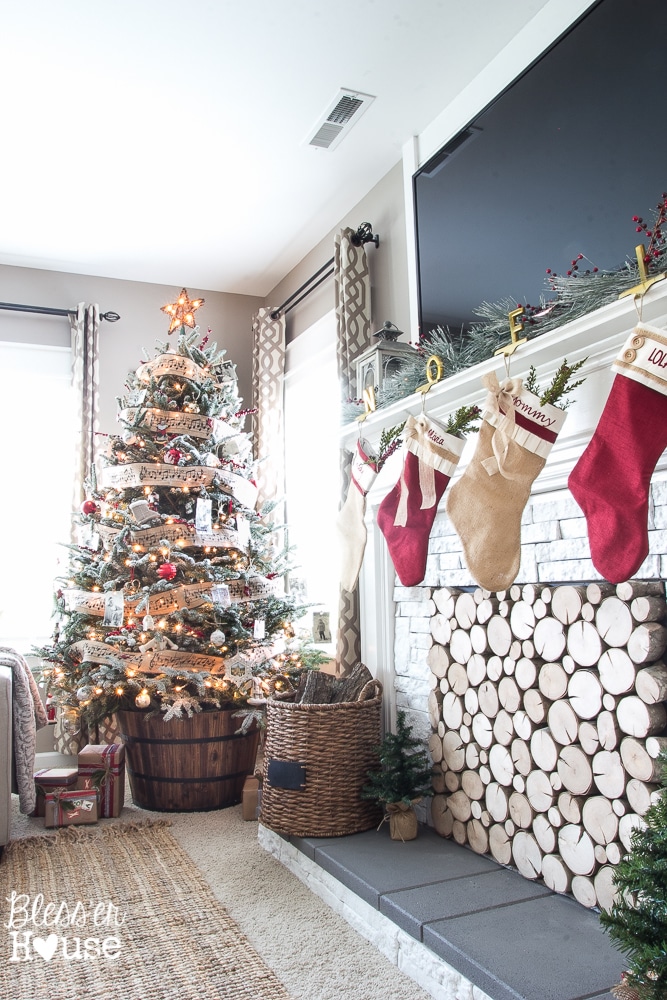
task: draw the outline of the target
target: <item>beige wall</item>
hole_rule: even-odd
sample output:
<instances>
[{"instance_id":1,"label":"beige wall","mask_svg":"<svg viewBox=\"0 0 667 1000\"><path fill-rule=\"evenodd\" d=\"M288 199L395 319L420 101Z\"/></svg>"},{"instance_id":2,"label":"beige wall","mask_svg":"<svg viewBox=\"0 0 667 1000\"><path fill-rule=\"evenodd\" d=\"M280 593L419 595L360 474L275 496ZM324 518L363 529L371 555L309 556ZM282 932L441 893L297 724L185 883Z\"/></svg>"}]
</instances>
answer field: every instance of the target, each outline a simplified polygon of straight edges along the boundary
<instances>
[{"instance_id":1,"label":"beige wall","mask_svg":"<svg viewBox=\"0 0 667 1000\"><path fill-rule=\"evenodd\" d=\"M167 341L168 320L159 307L173 300L181 289L170 286L10 266L0 264L0 301L68 309L75 308L79 302L96 302L102 311L116 311L122 318L116 323L102 322L100 340L100 430L108 432L115 430L116 396L121 394L127 373L141 362L143 347L152 355L156 340ZM189 288L190 297L204 296L206 303L197 314L202 334L209 326L212 331L211 339L227 352L226 357L237 364L240 392L247 406L251 405L252 338L251 333L251 315L262 302L260 298ZM66 318L40 316L0 310L0 340L69 346L69 324Z\"/></svg>"},{"instance_id":2,"label":"beige wall","mask_svg":"<svg viewBox=\"0 0 667 1000\"><path fill-rule=\"evenodd\" d=\"M409 331L409 315L406 238L402 163L399 162L339 223L272 291L265 301L267 305L278 306L334 255L334 235L341 227L349 226L356 229L362 222L369 222L380 239L380 245L377 251L372 243L367 246L372 289L372 318L374 330L382 326L385 320L391 320L402 330ZM332 309L334 304L333 282L330 278L287 315L287 335L288 341L305 331L318 319Z\"/></svg>"}]
</instances>

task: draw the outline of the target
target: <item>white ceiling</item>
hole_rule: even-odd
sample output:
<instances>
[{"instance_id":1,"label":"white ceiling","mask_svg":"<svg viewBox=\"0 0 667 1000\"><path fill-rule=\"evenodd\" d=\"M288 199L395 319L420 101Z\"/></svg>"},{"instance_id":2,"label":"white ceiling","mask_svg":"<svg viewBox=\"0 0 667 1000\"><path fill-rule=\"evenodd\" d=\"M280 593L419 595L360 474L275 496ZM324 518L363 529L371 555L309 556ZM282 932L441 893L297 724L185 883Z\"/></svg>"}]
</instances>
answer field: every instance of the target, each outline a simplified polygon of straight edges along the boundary
<instances>
[{"instance_id":1,"label":"white ceiling","mask_svg":"<svg viewBox=\"0 0 667 1000\"><path fill-rule=\"evenodd\" d=\"M544 5L544 0L126 0L8 0L0 20L2 120L0 263L264 296L400 160L404 142L422 131ZM303 143L341 86L377 96L375 101L334 151L317 150Z\"/></svg>"}]
</instances>

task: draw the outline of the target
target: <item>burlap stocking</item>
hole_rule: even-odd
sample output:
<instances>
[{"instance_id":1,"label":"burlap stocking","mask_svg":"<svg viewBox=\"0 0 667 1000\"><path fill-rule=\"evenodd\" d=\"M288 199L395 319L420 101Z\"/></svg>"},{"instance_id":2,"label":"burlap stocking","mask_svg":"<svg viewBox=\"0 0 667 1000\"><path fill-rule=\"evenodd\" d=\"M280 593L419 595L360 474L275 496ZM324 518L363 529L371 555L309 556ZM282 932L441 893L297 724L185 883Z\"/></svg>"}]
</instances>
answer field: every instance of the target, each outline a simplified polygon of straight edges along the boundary
<instances>
[{"instance_id":1,"label":"burlap stocking","mask_svg":"<svg viewBox=\"0 0 667 1000\"><path fill-rule=\"evenodd\" d=\"M521 557L521 518L533 483L542 468L566 416L565 411L549 404L541 404L538 397L522 388L522 379L507 379L499 386L496 374L492 373L481 379L488 392L485 410L474 455L460 479L448 493L446 509L461 541L467 566L472 576L480 586L490 591L504 590L512 584L518 574Z\"/></svg>"},{"instance_id":2,"label":"burlap stocking","mask_svg":"<svg viewBox=\"0 0 667 1000\"><path fill-rule=\"evenodd\" d=\"M602 576L611 583L618 583L630 578L648 555L648 499L651 476L667 442L667 336L651 327L639 325L629 337L612 367L616 373L611 390L593 437L570 475L568 484L572 494L586 516L592 561Z\"/></svg>"},{"instance_id":3,"label":"burlap stocking","mask_svg":"<svg viewBox=\"0 0 667 1000\"><path fill-rule=\"evenodd\" d=\"M391 557L399 579L404 586L415 586L424 579L427 559L429 537L439 502L456 468L465 444L465 440L448 433L442 425L424 415L417 418L409 416L403 431L405 451L404 464L400 480L383 500L378 510L378 524L386 539Z\"/></svg>"},{"instance_id":4,"label":"burlap stocking","mask_svg":"<svg viewBox=\"0 0 667 1000\"><path fill-rule=\"evenodd\" d=\"M360 439L356 444L351 467L351 479L347 497L338 515L337 526L341 560L340 580L341 588L352 592L356 586L362 563L367 539L367 529L365 523L366 496L376 478L378 470L375 458L370 456L368 446Z\"/></svg>"}]
</instances>

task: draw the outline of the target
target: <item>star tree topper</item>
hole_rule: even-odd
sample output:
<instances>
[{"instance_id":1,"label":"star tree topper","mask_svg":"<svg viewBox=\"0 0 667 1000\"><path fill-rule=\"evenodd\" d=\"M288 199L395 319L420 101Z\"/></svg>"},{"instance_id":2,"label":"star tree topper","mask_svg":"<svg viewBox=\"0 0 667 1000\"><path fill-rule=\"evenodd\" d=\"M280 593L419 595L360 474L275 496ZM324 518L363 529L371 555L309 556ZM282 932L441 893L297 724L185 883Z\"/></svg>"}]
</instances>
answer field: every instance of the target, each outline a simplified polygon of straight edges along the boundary
<instances>
[{"instance_id":1,"label":"star tree topper","mask_svg":"<svg viewBox=\"0 0 667 1000\"><path fill-rule=\"evenodd\" d=\"M190 300L186 289L183 288L176 302L162 306L161 310L167 313L171 318L168 335L174 330L183 326L194 328L196 324L194 312L203 305L205 300L202 298Z\"/></svg>"}]
</instances>

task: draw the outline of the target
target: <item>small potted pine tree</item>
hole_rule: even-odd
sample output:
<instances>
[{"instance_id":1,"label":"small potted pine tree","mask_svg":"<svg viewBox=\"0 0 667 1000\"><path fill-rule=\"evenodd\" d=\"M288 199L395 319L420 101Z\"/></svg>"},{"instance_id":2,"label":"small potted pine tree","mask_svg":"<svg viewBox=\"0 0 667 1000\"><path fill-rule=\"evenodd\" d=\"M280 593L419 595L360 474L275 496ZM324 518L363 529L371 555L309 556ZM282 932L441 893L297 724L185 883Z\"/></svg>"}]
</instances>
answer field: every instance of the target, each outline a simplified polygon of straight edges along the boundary
<instances>
[{"instance_id":1,"label":"small potted pine tree","mask_svg":"<svg viewBox=\"0 0 667 1000\"><path fill-rule=\"evenodd\" d=\"M368 783L362 787L361 798L377 801L385 809L385 819L389 820L391 838L404 841L416 839L418 831L418 823L414 807L424 795L431 793L431 765L422 742L414 737L404 711L399 710L397 714L397 730L395 734L387 733L377 750L382 769L368 772Z\"/></svg>"},{"instance_id":2,"label":"small potted pine tree","mask_svg":"<svg viewBox=\"0 0 667 1000\"><path fill-rule=\"evenodd\" d=\"M615 868L614 884L619 891L611 910L600 914L601 924L630 961L622 982L610 991L620 1000L663 1000L667 995L667 796L664 791L667 784L667 756L662 755L662 789L658 799L644 816L645 825L633 831L630 851Z\"/></svg>"}]
</instances>

